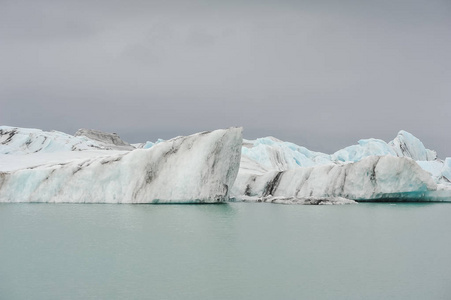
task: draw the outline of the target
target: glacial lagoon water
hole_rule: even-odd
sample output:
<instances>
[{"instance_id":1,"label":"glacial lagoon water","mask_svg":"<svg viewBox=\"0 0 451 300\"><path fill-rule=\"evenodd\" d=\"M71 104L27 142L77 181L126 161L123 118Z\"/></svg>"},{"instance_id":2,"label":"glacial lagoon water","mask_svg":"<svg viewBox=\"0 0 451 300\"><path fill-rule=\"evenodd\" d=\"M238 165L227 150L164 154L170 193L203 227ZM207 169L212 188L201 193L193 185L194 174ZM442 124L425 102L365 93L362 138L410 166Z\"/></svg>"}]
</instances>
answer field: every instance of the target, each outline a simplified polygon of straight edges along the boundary
<instances>
[{"instance_id":1,"label":"glacial lagoon water","mask_svg":"<svg viewBox=\"0 0 451 300\"><path fill-rule=\"evenodd\" d=\"M292 206L256 203L232 203L221 205L136 205L0 204L0 299L260 299L451 299L451 204L444 203L416 204L369 203L343 206Z\"/></svg>"}]
</instances>

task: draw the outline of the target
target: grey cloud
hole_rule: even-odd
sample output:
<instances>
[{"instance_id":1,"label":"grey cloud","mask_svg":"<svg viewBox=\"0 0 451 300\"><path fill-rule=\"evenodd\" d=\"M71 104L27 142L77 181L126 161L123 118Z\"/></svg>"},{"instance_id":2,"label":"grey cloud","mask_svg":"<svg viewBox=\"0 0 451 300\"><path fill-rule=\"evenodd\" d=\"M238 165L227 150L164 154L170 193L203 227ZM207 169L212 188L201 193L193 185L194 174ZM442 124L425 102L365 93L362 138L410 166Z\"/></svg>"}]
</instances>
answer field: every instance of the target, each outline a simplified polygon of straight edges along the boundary
<instances>
[{"instance_id":1,"label":"grey cloud","mask_svg":"<svg viewBox=\"0 0 451 300\"><path fill-rule=\"evenodd\" d=\"M373 137L391 140L401 128L410 131L424 141L426 146L438 150L441 157L451 156L450 120L451 102L451 32L450 5L447 1L245 1L71 1L7 1L4 10L0 8L0 107L0 123L73 132L82 126L117 132L130 142L168 138L201 130L232 126L245 126L245 137L252 138L268 135L295 142L316 150L330 152L355 142L360 138Z\"/></svg>"},{"instance_id":2,"label":"grey cloud","mask_svg":"<svg viewBox=\"0 0 451 300\"><path fill-rule=\"evenodd\" d=\"M192 30L186 40L189 45L198 46L206 46L210 45L215 44L218 38L219 37L206 31L201 29L202 30Z\"/></svg>"},{"instance_id":3,"label":"grey cloud","mask_svg":"<svg viewBox=\"0 0 451 300\"><path fill-rule=\"evenodd\" d=\"M81 12L73 12L70 7L56 1L52 3L48 3L37 1L3 1L0 5L0 37L4 40L25 40L31 42L42 41L46 42L57 39L65 39L82 38L97 33L100 29L94 21L86 16Z\"/></svg>"}]
</instances>

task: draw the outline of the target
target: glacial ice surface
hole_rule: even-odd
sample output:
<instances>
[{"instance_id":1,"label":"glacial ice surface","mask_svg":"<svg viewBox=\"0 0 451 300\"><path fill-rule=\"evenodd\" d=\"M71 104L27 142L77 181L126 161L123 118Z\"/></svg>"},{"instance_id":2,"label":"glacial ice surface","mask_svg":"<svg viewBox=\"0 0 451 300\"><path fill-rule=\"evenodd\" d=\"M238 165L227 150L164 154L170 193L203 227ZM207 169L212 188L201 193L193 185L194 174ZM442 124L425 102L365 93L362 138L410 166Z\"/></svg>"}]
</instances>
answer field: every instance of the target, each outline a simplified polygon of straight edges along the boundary
<instances>
[{"instance_id":1,"label":"glacial ice surface","mask_svg":"<svg viewBox=\"0 0 451 300\"><path fill-rule=\"evenodd\" d=\"M19 154L42 153L52 153L66 151L104 150L131 150L135 148L124 142L115 134L110 134L92 130L80 129L75 136L70 135L59 131L51 131L49 132L37 129L12 127L8 126L0 126L0 154Z\"/></svg>"},{"instance_id":2,"label":"glacial ice surface","mask_svg":"<svg viewBox=\"0 0 451 300\"><path fill-rule=\"evenodd\" d=\"M431 161L436 159L437 155L435 151L427 149L425 147L421 141L410 133L403 130L401 130L398 134L396 138L388 144L393 148L393 149L399 157L409 157L415 160L420 161Z\"/></svg>"},{"instance_id":3,"label":"glacial ice surface","mask_svg":"<svg viewBox=\"0 0 451 300\"><path fill-rule=\"evenodd\" d=\"M281 171L298 167L304 167L330 163L331 159L329 155L323 153L311 151L304 147L288 142L284 142L272 137L267 137L254 140L244 140L242 151L242 156L259 164L264 168L270 170L277 170Z\"/></svg>"},{"instance_id":4,"label":"glacial ice surface","mask_svg":"<svg viewBox=\"0 0 451 300\"><path fill-rule=\"evenodd\" d=\"M406 131L400 131L393 141L387 143L378 139L362 139L356 144L329 154L313 151L301 146L269 137L243 141L242 147L221 150L236 158L235 150L242 153L238 172L236 163L230 166L231 174L238 173L235 183L227 176L227 190L225 194L205 183L206 177L194 177L194 183L206 185L206 190L190 184L193 194L187 193L188 179L180 175L199 171L187 162L196 157L205 174L209 164L202 164L200 157L211 161L212 154L205 154L205 148L198 147L179 159L158 155L168 143L186 138L178 137L168 141L161 140L130 145L120 139L117 135L90 130L81 130L74 136L55 131L47 132L41 130L0 126L0 179L0 185L8 184L8 189L0 188L1 201L18 201L14 195L22 195L23 201L59 201L55 191L67 202L88 202L93 201L130 203L165 202L178 201L182 202L211 201L216 198L222 201L230 195L237 200L292 204L340 204L353 203L352 199L362 201L395 199L402 200L447 201L451 198L451 157L440 161L434 151L425 148L421 141ZM78 188L90 182L95 183L95 189L88 191ZM218 163L225 169L227 159L210 165L216 168ZM143 184L143 178L153 178L150 183ZM165 187L158 192L153 187L160 185ZM159 172L146 172L151 167ZM16 182L15 191L12 187L11 182ZM63 182L71 182L63 189ZM178 178L171 181L163 178ZM210 137L210 132L202 134ZM147 150L155 154L145 154ZM129 151L136 148L140 151ZM222 143L222 147L230 147ZM141 183L142 189L136 185Z\"/></svg>"},{"instance_id":5,"label":"glacial ice surface","mask_svg":"<svg viewBox=\"0 0 451 300\"><path fill-rule=\"evenodd\" d=\"M239 172L232 193L238 199L245 199L249 197L262 200L268 197L281 197L299 199L319 198L332 199L339 197L361 201L384 201L388 200L397 201L404 199L414 201L418 200L427 201L449 201L451 190L440 188L429 173L425 171L413 160L409 158L388 155L384 156L370 156L354 163L322 165L297 168L284 171L270 171L258 174L251 172Z\"/></svg>"},{"instance_id":6,"label":"glacial ice surface","mask_svg":"<svg viewBox=\"0 0 451 300\"><path fill-rule=\"evenodd\" d=\"M370 138L372 139L365 139L359 140L357 145L353 145L337 151L331 157L331 161L338 162L356 162L361 160L369 156L381 156L388 155L397 156L397 154L391 146L382 140Z\"/></svg>"},{"instance_id":7,"label":"glacial ice surface","mask_svg":"<svg viewBox=\"0 0 451 300\"><path fill-rule=\"evenodd\" d=\"M249 159L254 161L267 170L275 170L282 171L300 167L306 167L315 166L333 163L342 163L356 162L370 156L381 156L388 155L402 157L407 157L421 161L433 161L437 158L435 151L426 149L421 141L411 134L405 131L400 131L395 139L387 143L383 140L371 138L359 140L357 145L353 145L337 151L331 155L319 152L312 151L304 147L289 142L285 142L272 137L261 138L254 140L244 140L242 152L243 160Z\"/></svg>"},{"instance_id":8,"label":"glacial ice surface","mask_svg":"<svg viewBox=\"0 0 451 300\"><path fill-rule=\"evenodd\" d=\"M449 182L451 182L451 157L449 157L445 159L443 167L441 172L443 177Z\"/></svg>"},{"instance_id":9,"label":"glacial ice surface","mask_svg":"<svg viewBox=\"0 0 451 300\"><path fill-rule=\"evenodd\" d=\"M211 132L205 132L185 137L178 137L155 145L149 149L141 149L105 156L99 156L62 163L50 164L7 172L0 172L0 202L59 202L82 203L213 203L226 201L239 169L242 141L242 128L232 128L225 130L218 130ZM21 140L29 138L25 133ZM11 139L17 136L16 132Z\"/></svg>"},{"instance_id":10,"label":"glacial ice surface","mask_svg":"<svg viewBox=\"0 0 451 300\"><path fill-rule=\"evenodd\" d=\"M85 137L75 137L65 133L56 131L47 132L37 129L21 128L5 126L0 126L0 153L5 154L25 154L41 152L47 152L49 153L61 151L74 151L87 150L102 149L101 145L95 141Z\"/></svg>"},{"instance_id":11,"label":"glacial ice surface","mask_svg":"<svg viewBox=\"0 0 451 300\"><path fill-rule=\"evenodd\" d=\"M89 129L79 129L75 134L75 136L84 136L90 139L98 142L106 148L120 150L132 150L135 148L129 144L121 139L117 133L108 133L97 130Z\"/></svg>"},{"instance_id":12,"label":"glacial ice surface","mask_svg":"<svg viewBox=\"0 0 451 300\"><path fill-rule=\"evenodd\" d=\"M447 164L449 160L443 162L437 158L435 151L427 149L419 139L405 131L400 131L394 140L388 143L378 139L362 139L358 143L340 150L330 155L312 151L300 146L270 137L244 141L242 152L241 165L232 193L235 198L248 201L256 201L271 202L275 199L283 198L301 202L312 198L336 199L341 197L359 200L404 199L430 201L449 201L451 197L451 186L447 176L451 176L451 170Z\"/></svg>"}]
</instances>

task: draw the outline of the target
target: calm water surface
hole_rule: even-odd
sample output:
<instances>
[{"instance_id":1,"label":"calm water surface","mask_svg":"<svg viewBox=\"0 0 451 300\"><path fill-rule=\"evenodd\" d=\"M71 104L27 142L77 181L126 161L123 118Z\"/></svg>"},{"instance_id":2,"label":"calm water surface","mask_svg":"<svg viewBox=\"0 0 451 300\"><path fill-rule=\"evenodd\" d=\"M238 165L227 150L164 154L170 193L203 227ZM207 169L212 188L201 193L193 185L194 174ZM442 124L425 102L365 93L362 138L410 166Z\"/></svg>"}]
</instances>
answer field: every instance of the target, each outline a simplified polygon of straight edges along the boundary
<instances>
[{"instance_id":1,"label":"calm water surface","mask_svg":"<svg viewBox=\"0 0 451 300\"><path fill-rule=\"evenodd\" d=\"M344 206L291 206L267 204L233 203L222 205L80 205L58 204L0 204L0 299L338 299L451 299L451 204L364 204Z\"/></svg>"}]
</instances>

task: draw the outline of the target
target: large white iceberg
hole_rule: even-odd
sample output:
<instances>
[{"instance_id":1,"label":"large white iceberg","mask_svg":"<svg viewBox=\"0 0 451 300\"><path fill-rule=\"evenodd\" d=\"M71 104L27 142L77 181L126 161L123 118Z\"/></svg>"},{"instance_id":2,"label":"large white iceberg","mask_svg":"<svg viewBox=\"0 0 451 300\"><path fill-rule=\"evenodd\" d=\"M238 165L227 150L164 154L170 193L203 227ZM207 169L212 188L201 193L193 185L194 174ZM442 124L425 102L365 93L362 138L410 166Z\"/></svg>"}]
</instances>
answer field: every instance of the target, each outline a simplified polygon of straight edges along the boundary
<instances>
[{"instance_id":1,"label":"large white iceberg","mask_svg":"<svg viewBox=\"0 0 451 300\"><path fill-rule=\"evenodd\" d=\"M291 204L344 204L359 201L451 201L451 157L444 160L438 159L435 152L426 148L421 141L406 131L400 131L394 140L387 142L377 139L362 139L356 144L329 154L311 151L304 147L270 137L242 141L241 128L194 135L186 138L180 137L167 141L162 140L130 145L116 135L90 130L80 130L73 136L56 131L48 132L39 130L0 126L0 188L0 201L145 203L181 202L185 203L225 201L229 196L236 201L256 201ZM223 132L225 137L217 140Z\"/></svg>"},{"instance_id":2,"label":"large white iceberg","mask_svg":"<svg viewBox=\"0 0 451 300\"><path fill-rule=\"evenodd\" d=\"M8 172L0 172L0 202L59 202L82 203L216 203L228 200L230 190L235 180L239 167L242 142L242 128L231 128L226 130L218 130L211 132L205 132L185 137L178 137L158 144L148 149L137 149L132 151L106 156L99 156L87 159L79 159L64 163L42 165ZM16 132L6 144L10 142L18 133Z\"/></svg>"},{"instance_id":3,"label":"large white iceberg","mask_svg":"<svg viewBox=\"0 0 451 300\"><path fill-rule=\"evenodd\" d=\"M311 151L303 147L290 143L281 141L271 137L254 140L245 140L242 151L241 166L232 193L235 199L246 201L283 202L327 201L338 202L345 198L363 201L367 200L378 201L386 200L433 201L451 201L451 187L447 176L451 176L448 159L444 162L438 159L435 152L425 148L421 141L406 131L400 131L395 139L388 143L378 139L364 139L359 141L357 145L349 146L330 155Z\"/></svg>"},{"instance_id":4,"label":"large white iceberg","mask_svg":"<svg viewBox=\"0 0 451 300\"><path fill-rule=\"evenodd\" d=\"M422 169L414 160L404 157L399 158L387 155L385 156L369 156L355 163L322 165L311 167L304 167L282 171L275 171L257 174L250 172L240 172L235 183L232 193L238 197L244 194L243 200L267 201L267 199L277 199L281 197L288 199L330 199L343 198L361 201L405 201L409 200L440 201L446 201L451 194L451 190L444 190L434 182L430 174Z\"/></svg>"},{"instance_id":5,"label":"large white iceberg","mask_svg":"<svg viewBox=\"0 0 451 300\"><path fill-rule=\"evenodd\" d=\"M261 138L254 140L244 140L242 152L243 156L242 161L249 160L256 162L265 169L282 171L300 167L308 167L333 163L350 162L356 162L370 156L381 156L388 155L400 157L408 157L418 161L433 161L437 159L435 151L427 149L420 140L411 134L403 130L398 133L396 138L388 143L382 140L372 138L359 140L357 145L353 145L337 151L331 155L319 152L312 151L304 147L289 142L285 142L272 137Z\"/></svg>"}]
</instances>

